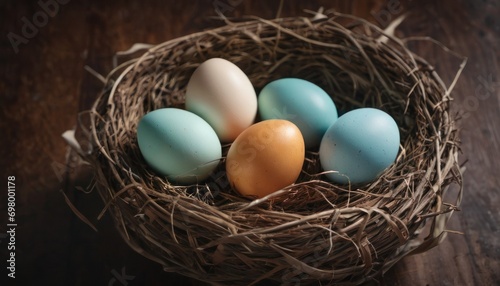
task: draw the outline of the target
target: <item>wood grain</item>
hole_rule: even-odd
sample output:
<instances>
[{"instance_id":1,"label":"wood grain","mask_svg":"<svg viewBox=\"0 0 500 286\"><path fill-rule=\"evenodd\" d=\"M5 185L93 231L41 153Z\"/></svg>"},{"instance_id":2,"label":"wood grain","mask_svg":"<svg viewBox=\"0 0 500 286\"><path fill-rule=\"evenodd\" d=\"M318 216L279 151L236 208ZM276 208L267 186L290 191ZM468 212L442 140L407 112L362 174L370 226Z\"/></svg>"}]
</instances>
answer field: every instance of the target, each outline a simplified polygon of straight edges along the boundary
<instances>
[{"instance_id":1,"label":"wood grain","mask_svg":"<svg viewBox=\"0 0 500 286\"><path fill-rule=\"evenodd\" d=\"M224 24L212 17L216 15L214 6L226 7L225 16L257 15L266 18L276 17L280 1L215 1L91 1L71 0L58 5L58 9L25 43L19 44L17 54L8 36L10 32L23 36L23 17L31 21L42 9L37 1L1 1L0 6L0 133L2 137L0 152L0 172L2 178L15 174L17 185L17 270L19 285L32 285L37 282L43 285L122 285L126 282L130 285L202 285L197 281L163 272L161 267L130 250L119 236L107 215L97 221L97 217L103 206L96 193L85 194L76 189L92 186L91 169L75 168L76 162L60 135L76 125L78 112L88 109L100 90L101 83L83 69L86 65L105 75L112 67L112 55L138 42L156 44L177 37ZM500 4L496 1L451 0L439 1L382 0L362 1L294 1L284 1L281 16L308 16L304 9L316 11L321 6L360 16L384 26L401 14L407 13L407 17L396 32L401 36L429 36L441 42L455 52L468 58L468 63L454 90L455 110L461 114L462 160L467 168L464 177L464 197L460 212L455 213L447 228L463 234L449 233L447 239L435 249L419 255L404 258L379 281L380 285L500 285L499 191L500 147ZM431 62L447 84L451 83L460 64L460 59L443 51L438 45L423 41L412 42L412 49ZM76 217L65 203L62 191L66 193L76 207L92 221L99 231L95 232ZM1 192L0 218L6 222L6 192ZM7 258L5 240L0 245L1 262ZM115 277L126 275L129 281L119 281ZM3 222L0 227L0 234L5 233Z\"/></svg>"}]
</instances>

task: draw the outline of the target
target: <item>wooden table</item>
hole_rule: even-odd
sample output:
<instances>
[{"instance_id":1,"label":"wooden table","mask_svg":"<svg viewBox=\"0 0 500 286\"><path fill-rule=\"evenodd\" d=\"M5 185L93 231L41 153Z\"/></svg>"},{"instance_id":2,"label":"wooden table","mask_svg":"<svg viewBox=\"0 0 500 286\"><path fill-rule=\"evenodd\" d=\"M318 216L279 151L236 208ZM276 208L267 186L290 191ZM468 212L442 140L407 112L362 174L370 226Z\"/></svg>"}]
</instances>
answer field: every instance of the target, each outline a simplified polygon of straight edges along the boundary
<instances>
[{"instance_id":1,"label":"wooden table","mask_svg":"<svg viewBox=\"0 0 500 286\"><path fill-rule=\"evenodd\" d=\"M78 112L88 109L100 90L102 84L83 68L88 66L103 75L112 69L112 56L138 42L156 44L177 37L224 24L211 18L216 15L214 6L223 9L226 16L256 15L265 18L276 17L280 1L215 0L210 1L121 1L42 0L37 1L2 1L0 5L0 99L1 121L0 175L5 184L8 176L15 176L16 190L16 278L0 285L22 285L88 285L201 285L196 281L163 272L160 266L131 251L119 236L107 215L100 220L96 219L103 206L96 192L86 194L77 190L92 187L91 172L85 168L78 168L61 136L63 132L76 126ZM429 36L441 42L455 52L468 58L468 63L454 90L455 110L463 114L461 125L462 151L461 162L467 161L464 179L464 198L460 212L455 213L447 228L463 234L450 233L441 245L423 254L404 258L379 281L381 285L500 285L500 181L499 177L500 159L500 3L495 0L475 1L471 0L419 1L300 1L284 2L281 16L307 16L305 9L315 11L322 6L363 17L384 27L402 13L408 13L406 19L396 31L399 36ZM419 41L412 48L431 62L447 84L451 83L461 60L444 52L439 46ZM7 208L7 188L0 195L0 247L3 282L9 238L6 234ZM97 233L76 217L65 202L62 190L74 204L98 228Z\"/></svg>"}]
</instances>

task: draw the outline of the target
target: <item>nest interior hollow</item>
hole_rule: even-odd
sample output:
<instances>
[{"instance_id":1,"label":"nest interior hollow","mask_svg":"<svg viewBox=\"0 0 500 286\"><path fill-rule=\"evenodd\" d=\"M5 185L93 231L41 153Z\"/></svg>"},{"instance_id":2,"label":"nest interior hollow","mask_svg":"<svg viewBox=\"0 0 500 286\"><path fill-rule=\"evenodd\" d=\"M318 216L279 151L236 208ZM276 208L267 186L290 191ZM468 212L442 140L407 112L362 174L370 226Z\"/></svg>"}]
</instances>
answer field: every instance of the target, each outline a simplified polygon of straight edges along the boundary
<instances>
[{"instance_id":1,"label":"nest interior hollow","mask_svg":"<svg viewBox=\"0 0 500 286\"><path fill-rule=\"evenodd\" d=\"M93 147L92 153L85 159L94 167L97 189L124 239L138 252L162 265L166 271L176 272L211 283L237 285L271 281L288 284L324 281L340 284L359 284L382 273L407 254L432 248L444 237L439 223L445 221L460 203L461 189L455 195L456 201L444 203L444 193L452 183L461 186L461 175L457 160L458 138L455 120L449 110L451 97L431 65L407 49L403 40L384 34L379 28L361 19L330 11L327 18L316 20L301 17L269 20L252 18L239 22L229 22L226 26L172 40L156 46L110 73L106 87L91 109L89 134ZM187 186L174 186L150 169L143 160L137 144L136 129L140 118L148 112L163 107L184 108L185 87L192 73L200 63L215 56L233 62L245 72L258 92L267 83L277 78L292 77L306 79L318 85L331 95L340 113L361 107L376 107L389 113L398 123L401 136L401 147L395 163L374 182L358 186L344 186L331 183L321 175L317 152L308 150L302 173L296 183L264 199L252 200L239 196L231 189L224 171L224 159L206 183ZM427 221L431 227L430 234L423 239L419 233Z\"/></svg>"}]
</instances>

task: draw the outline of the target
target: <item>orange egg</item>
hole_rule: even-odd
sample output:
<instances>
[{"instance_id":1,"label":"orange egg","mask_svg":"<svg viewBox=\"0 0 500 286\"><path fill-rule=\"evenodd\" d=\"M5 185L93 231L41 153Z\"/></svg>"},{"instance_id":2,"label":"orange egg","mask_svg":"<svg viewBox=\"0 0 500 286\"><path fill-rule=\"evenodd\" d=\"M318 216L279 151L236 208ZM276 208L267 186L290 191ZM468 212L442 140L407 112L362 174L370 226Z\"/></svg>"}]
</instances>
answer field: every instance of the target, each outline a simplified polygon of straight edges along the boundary
<instances>
[{"instance_id":1,"label":"orange egg","mask_svg":"<svg viewBox=\"0 0 500 286\"><path fill-rule=\"evenodd\" d=\"M294 183L300 174L304 160L305 154L305 145L303 137L300 131L296 125L286 120L275 119L271 120L266 120L255 124L244 130L235 140L232 144L228 152L226 160L226 170L229 181L234 189L242 195L261 198L271 193L279 190Z\"/></svg>"}]
</instances>

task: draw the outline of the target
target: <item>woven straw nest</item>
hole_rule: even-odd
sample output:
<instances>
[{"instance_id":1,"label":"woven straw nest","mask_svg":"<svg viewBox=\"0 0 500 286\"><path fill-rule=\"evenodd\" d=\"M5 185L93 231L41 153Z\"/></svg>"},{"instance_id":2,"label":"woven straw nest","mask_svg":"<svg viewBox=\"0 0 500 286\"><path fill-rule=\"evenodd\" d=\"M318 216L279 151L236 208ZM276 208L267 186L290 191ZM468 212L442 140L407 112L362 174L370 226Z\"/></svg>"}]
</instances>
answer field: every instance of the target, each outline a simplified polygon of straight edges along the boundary
<instances>
[{"instance_id":1,"label":"woven straw nest","mask_svg":"<svg viewBox=\"0 0 500 286\"><path fill-rule=\"evenodd\" d=\"M445 86L430 64L407 49L406 42L361 19L329 11L326 17L264 20L257 17L230 23L223 27L178 38L150 48L144 54L121 65L108 76L106 87L90 112L90 127L87 131L92 143L92 152L84 157L95 169L96 187L105 204L103 212L109 212L115 220L119 231L134 250L163 265L165 271L175 272L213 284L246 285L275 282L289 285L313 283L353 285L377 278L404 256L428 250L438 244L446 234L445 223L461 201L462 179L457 157L459 151L457 130L454 117L450 112L450 89ZM303 78L319 85L331 95L341 113L359 107L377 107L389 113L400 127L401 145L396 162L375 181L362 186L343 186L330 183L321 174L317 152L308 151L302 173L296 183L263 199L253 200L239 196L229 185L224 170L224 158L209 180L200 185L174 186L147 166L138 148L136 130L140 118L148 112L163 107L184 107L185 88L192 73L201 62L214 57L224 58L236 64L248 75L257 92L268 82L283 77ZM450 185L456 185L450 195L444 196ZM223 146L224 157L229 146Z\"/></svg>"}]
</instances>

